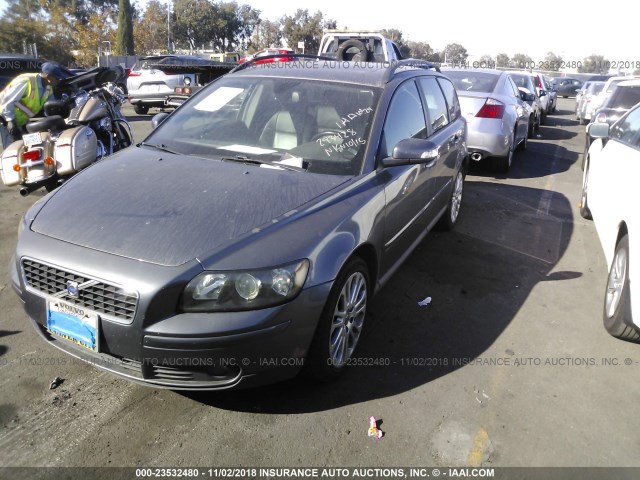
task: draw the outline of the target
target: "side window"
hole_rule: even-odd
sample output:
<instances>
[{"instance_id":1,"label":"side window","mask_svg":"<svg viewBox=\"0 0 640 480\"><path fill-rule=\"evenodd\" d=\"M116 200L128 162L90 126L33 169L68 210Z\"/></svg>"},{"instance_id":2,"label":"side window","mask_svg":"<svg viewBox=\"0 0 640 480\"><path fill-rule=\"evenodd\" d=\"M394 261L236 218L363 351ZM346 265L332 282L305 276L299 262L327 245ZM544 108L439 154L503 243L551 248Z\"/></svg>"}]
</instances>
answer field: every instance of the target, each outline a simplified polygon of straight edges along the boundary
<instances>
[{"instance_id":1,"label":"side window","mask_svg":"<svg viewBox=\"0 0 640 480\"><path fill-rule=\"evenodd\" d=\"M452 122L460 116L461 112L459 103L456 91L452 83L447 79L442 78L438 78L438 82L443 92L448 106L449 116L450 121Z\"/></svg>"},{"instance_id":2,"label":"side window","mask_svg":"<svg viewBox=\"0 0 640 480\"><path fill-rule=\"evenodd\" d=\"M513 96L520 98L520 94L518 89L511 77L507 77L507 82L511 87Z\"/></svg>"},{"instance_id":3,"label":"side window","mask_svg":"<svg viewBox=\"0 0 640 480\"><path fill-rule=\"evenodd\" d=\"M445 126L449 123L447 107L443 93L434 77L419 78L420 84L424 94L427 106L432 132L434 132Z\"/></svg>"},{"instance_id":4,"label":"side window","mask_svg":"<svg viewBox=\"0 0 640 480\"><path fill-rule=\"evenodd\" d=\"M640 125L640 108L637 108L625 117L622 121L618 122L611 128L610 137L618 140L633 147L640 147L639 141Z\"/></svg>"},{"instance_id":5,"label":"side window","mask_svg":"<svg viewBox=\"0 0 640 480\"><path fill-rule=\"evenodd\" d=\"M409 138L426 138L427 132L425 119L422 102L417 87L413 81L407 81L398 88L394 94L391 100L383 128L380 154L382 158L388 157L392 155L394 146L401 140Z\"/></svg>"}]
</instances>

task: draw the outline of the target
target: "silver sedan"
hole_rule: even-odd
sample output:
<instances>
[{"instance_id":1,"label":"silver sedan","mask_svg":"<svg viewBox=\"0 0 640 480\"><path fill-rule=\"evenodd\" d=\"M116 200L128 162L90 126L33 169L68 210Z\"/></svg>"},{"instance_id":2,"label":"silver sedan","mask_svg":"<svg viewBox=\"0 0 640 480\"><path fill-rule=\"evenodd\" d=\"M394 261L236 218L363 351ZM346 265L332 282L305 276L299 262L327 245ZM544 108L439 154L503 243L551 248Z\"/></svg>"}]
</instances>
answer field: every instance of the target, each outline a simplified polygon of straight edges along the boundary
<instances>
[{"instance_id":1,"label":"silver sedan","mask_svg":"<svg viewBox=\"0 0 640 480\"><path fill-rule=\"evenodd\" d=\"M471 160L479 161L490 156L494 168L506 173L510 169L513 159L514 151L518 146L526 150L528 134L532 129L531 108L522 98L519 90L508 72L482 69L452 69L443 71L453 82L457 90L462 111L468 125L468 150Z\"/></svg>"}]
</instances>

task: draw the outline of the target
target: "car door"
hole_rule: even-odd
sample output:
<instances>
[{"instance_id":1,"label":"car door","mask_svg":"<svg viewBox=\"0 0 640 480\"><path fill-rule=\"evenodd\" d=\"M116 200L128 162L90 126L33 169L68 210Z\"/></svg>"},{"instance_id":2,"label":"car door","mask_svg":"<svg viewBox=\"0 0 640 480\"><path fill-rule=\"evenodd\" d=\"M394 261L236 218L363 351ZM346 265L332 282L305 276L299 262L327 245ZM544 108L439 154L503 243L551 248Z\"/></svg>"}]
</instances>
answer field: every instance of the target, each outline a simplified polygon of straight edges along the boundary
<instances>
[{"instance_id":1,"label":"car door","mask_svg":"<svg viewBox=\"0 0 640 480\"><path fill-rule=\"evenodd\" d=\"M434 189L433 182L433 173L436 167L437 160L420 164L388 167L381 171L380 175L385 184L385 209L384 248L381 272L385 272L398 261L427 228L429 219L435 216L432 201ZM378 155L378 164L384 158L392 156L395 145L402 140L410 138L427 139L428 131L422 97L414 80L410 79L399 85L391 98L383 127Z\"/></svg>"},{"instance_id":2,"label":"car door","mask_svg":"<svg viewBox=\"0 0 640 480\"><path fill-rule=\"evenodd\" d=\"M427 118L429 130L429 138L438 148L438 157L432 168L433 181L435 214L446 206L450 198L450 187L461 160L466 154L464 142L464 121L461 117L455 89L449 80L441 77L437 79L433 76L428 77L421 77L418 82L422 92L427 110Z\"/></svg>"},{"instance_id":3,"label":"car door","mask_svg":"<svg viewBox=\"0 0 640 480\"><path fill-rule=\"evenodd\" d=\"M516 137L517 135L516 142L518 143L526 138L528 134L529 117L531 116L529 105L521 99L519 90L510 76L507 76L505 83L505 95L513 98L513 103L517 120Z\"/></svg>"}]
</instances>

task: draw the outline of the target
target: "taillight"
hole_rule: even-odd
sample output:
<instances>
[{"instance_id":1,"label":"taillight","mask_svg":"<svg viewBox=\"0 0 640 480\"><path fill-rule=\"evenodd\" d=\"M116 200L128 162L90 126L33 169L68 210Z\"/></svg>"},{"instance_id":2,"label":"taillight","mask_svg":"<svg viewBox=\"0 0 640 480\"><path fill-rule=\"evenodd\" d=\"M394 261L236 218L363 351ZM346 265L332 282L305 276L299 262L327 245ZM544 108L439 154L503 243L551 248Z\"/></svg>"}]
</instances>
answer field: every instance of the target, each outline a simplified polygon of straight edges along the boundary
<instances>
[{"instance_id":1,"label":"taillight","mask_svg":"<svg viewBox=\"0 0 640 480\"><path fill-rule=\"evenodd\" d=\"M505 106L502 102L491 98L488 98L482 108L478 112L475 116L479 118L491 118L500 119L503 117Z\"/></svg>"},{"instance_id":2,"label":"taillight","mask_svg":"<svg viewBox=\"0 0 640 480\"><path fill-rule=\"evenodd\" d=\"M607 120L606 114L602 112L599 112L595 119L596 124L597 123L606 123L606 118Z\"/></svg>"},{"instance_id":3,"label":"taillight","mask_svg":"<svg viewBox=\"0 0 640 480\"><path fill-rule=\"evenodd\" d=\"M541 81L539 77L534 77L536 78L537 86L538 88L543 89L543 87Z\"/></svg>"},{"instance_id":4,"label":"taillight","mask_svg":"<svg viewBox=\"0 0 640 480\"><path fill-rule=\"evenodd\" d=\"M23 153L23 158L28 161L35 161L40 159L41 155L41 151L39 150L31 150Z\"/></svg>"},{"instance_id":5,"label":"taillight","mask_svg":"<svg viewBox=\"0 0 640 480\"><path fill-rule=\"evenodd\" d=\"M182 94L182 87L175 87L174 90L176 94Z\"/></svg>"},{"instance_id":6,"label":"taillight","mask_svg":"<svg viewBox=\"0 0 640 480\"><path fill-rule=\"evenodd\" d=\"M128 76L130 77L134 77L141 76L142 73L140 72L132 72L134 71L130 72Z\"/></svg>"}]
</instances>

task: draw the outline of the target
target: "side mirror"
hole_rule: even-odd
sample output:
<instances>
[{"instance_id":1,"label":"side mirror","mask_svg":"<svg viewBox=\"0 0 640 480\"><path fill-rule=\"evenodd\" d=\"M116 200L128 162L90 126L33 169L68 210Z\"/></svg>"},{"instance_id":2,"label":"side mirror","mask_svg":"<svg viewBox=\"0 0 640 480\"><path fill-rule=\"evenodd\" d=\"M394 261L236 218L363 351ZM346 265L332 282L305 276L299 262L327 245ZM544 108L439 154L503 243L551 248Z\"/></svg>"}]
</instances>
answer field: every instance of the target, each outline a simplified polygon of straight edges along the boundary
<instances>
[{"instance_id":1,"label":"side mirror","mask_svg":"<svg viewBox=\"0 0 640 480\"><path fill-rule=\"evenodd\" d=\"M535 101L535 95L531 93L528 93L524 91L520 90L520 99L526 102L531 102Z\"/></svg>"},{"instance_id":2,"label":"side mirror","mask_svg":"<svg viewBox=\"0 0 640 480\"><path fill-rule=\"evenodd\" d=\"M152 129L156 129L169 115L170 114L166 112L162 112L157 114L153 117L151 121Z\"/></svg>"},{"instance_id":3,"label":"side mirror","mask_svg":"<svg viewBox=\"0 0 640 480\"><path fill-rule=\"evenodd\" d=\"M431 141L422 139L409 138L400 141L395 146L391 157L384 158L381 163L385 167L389 167L406 165L423 164L435 161L438 157L439 153L437 145Z\"/></svg>"},{"instance_id":4,"label":"side mirror","mask_svg":"<svg viewBox=\"0 0 640 480\"><path fill-rule=\"evenodd\" d=\"M590 123L587 128L588 135L594 138L608 138L610 128L609 124L605 123Z\"/></svg>"},{"instance_id":5,"label":"side mirror","mask_svg":"<svg viewBox=\"0 0 640 480\"><path fill-rule=\"evenodd\" d=\"M543 97L547 95L549 93L545 90L540 90L539 95L541 97Z\"/></svg>"}]
</instances>

